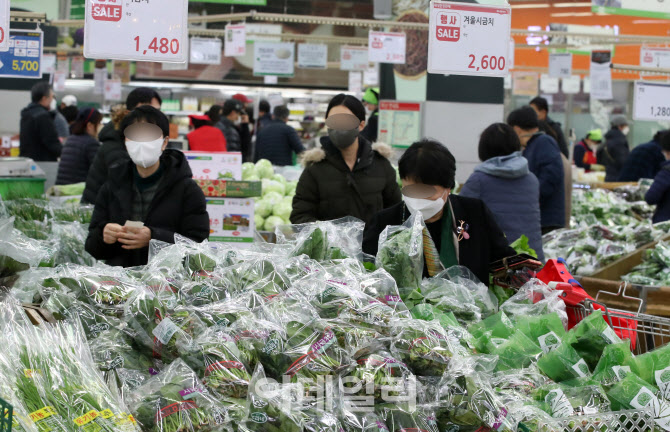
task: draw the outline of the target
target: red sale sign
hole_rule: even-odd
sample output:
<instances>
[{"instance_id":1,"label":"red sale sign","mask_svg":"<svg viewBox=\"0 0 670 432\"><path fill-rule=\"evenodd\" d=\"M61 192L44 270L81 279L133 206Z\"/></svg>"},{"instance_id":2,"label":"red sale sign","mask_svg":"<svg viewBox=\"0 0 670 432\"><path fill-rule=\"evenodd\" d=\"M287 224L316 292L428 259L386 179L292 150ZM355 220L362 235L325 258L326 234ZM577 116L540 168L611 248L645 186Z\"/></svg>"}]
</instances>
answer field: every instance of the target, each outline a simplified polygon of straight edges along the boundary
<instances>
[{"instance_id":1,"label":"red sale sign","mask_svg":"<svg viewBox=\"0 0 670 432\"><path fill-rule=\"evenodd\" d=\"M440 12L438 15L439 23L442 25L437 25L436 30L436 34L437 40L442 41L455 42L460 39L461 29L461 22L460 13Z\"/></svg>"},{"instance_id":2,"label":"red sale sign","mask_svg":"<svg viewBox=\"0 0 670 432\"><path fill-rule=\"evenodd\" d=\"M91 9L92 16L93 20L119 22L122 16L122 4L110 4L113 3L117 3L117 0L108 0L109 4L103 4L104 0L100 0L102 4L94 4Z\"/></svg>"}]
</instances>

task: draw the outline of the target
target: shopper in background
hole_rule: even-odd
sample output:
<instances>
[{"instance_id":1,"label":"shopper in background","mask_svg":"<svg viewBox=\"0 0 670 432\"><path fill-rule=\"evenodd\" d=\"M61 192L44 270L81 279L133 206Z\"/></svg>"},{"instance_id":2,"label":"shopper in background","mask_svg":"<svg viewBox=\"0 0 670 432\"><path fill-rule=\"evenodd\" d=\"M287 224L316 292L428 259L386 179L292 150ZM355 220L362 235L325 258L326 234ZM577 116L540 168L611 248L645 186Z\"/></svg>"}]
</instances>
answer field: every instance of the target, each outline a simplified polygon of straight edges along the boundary
<instances>
[{"instance_id":1,"label":"shopper in background","mask_svg":"<svg viewBox=\"0 0 670 432\"><path fill-rule=\"evenodd\" d=\"M544 261L542 246L541 217L539 204L540 192L539 182L533 173L528 169L528 160L522 156L519 138L511 127L502 123L495 123L484 130L479 141L479 158L483 163L477 166L461 190L459 196L479 199L491 210L498 224L505 234L510 244L524 235L529 239L529 244L537 253L540 260Z\"/></svg>"},{"instance_id":2,"label":"shopper in background","mask_svg":"<svg viewBox=\"0 0 670 432\"><path fill-rule=\"evenodd\" d=\"M545 98L537 97L530 101L530 105L536 112L541 123L545 121L547 125L552 128L555 134L555 138L561 152L569 159L569 149L562 127L561 123L553 121L548 115L549 107L548 102ZM553 136L554 134L548 134Z\"/></svg>"},{"instance_id":3,"label":"shopper in background","mask_svg":"<svg viewBox=\"0 0 670 432\"><path fill-rule=\"evenodd\" d=\"M601 144L603 138L601 129L595 129L588 132L584 138L574 146L573 159L575 166L582 168L587 172L596 171L603 171L605 170L604 166L597 164L596 151Z\"/></svg>"},{"instance_id":4,"label":"shopper in background","mask_svg":"<svg viewBox=\"0 0 670 432\"><path fill-rule=\"evenodd\" d=\"M293 154L302 154L305 150L299 136L295 130L287 124L290 113L289 109L285 106L276 106L273 111L273 121L265 126L257 135L255 161L262 159L268 159L273 165L282 166L293 165Z\"/></svg>"},{"instance_id":5,"label":"shopper in background","mask_svg":"<svg viewBox=\"0 0 670 432\"><path fill-rule=\"evenodd\" d=\"M305 152L302 162L305 168L299 180L293 202L293 209L290 219L293 224L335 219L347 216L352 216L367 222L378 212L399 203L401 199L395 171L388 159L393 152L389 146L371 143L359 134L365 128L365 109L359 99L340 93L331 100L326 112L326 125L328 129L328 136L321 138L321 147Z\"/></svg>"},{"instance_id":6,"label":"shopper in background","mask_svg":"<svg viewBox=\"0 0 670 432\"><path fill-rule=\"evenodd\" d=\"M48 82L39 82L31 88L31 103L21 111L20 130L20 156L30 158L36 161L57 161L61 154L62 148L53 120L49 112L54 96L52 88Z\"/></svg>"},{"instance_id":7,"label":"shopper in background","mask_svg":"<svg viewBox=\"0 0 670 432\"><path fill-rule=\"evenodd\" d=\"M254 132L257 136L261 129L271 122L273 120L271 112L271 108L269 102L266 100L261 100L259 103L259 117Z\"/></svg>"},{"instance_id":8,"label":"shopper in background","mask_svg":"<svg viewBox=\"0 0 670 432\"><path fill-rule=\"evenodd\" d=\"M76 97L76 96L69 94L71 95L66 95L63 97L59 106L59 110L62 112L63 109L67 107L77 107L78 101Z\"/></svg>"},{"instance_id":9,"label":"shopper in background","mask_svg":"<svg viewBox=\"0 0 670 432\"><path fill-rule=\"evenodd\" d=\"M100 143L97 138L102 119L102 115L96 108L85 108L79 114L71 128L72 133L65 142L62 152L57 174L56 185L64 185L85 182L90 168L97 152L100 147Z\"/></svg>"},{"instance_id":10,"label":"shopper in background","mask_svg":"<svg viewBox=\"0 0 670 432\"><path fill-rule=\"evenodd\" d=\"M161 108L162 100L156 91L150 88L140 87L130 92L127 97L125 107L117 107L112 114L112 121L104 125L98 136L101 146L94 160L86 181L86 185L81 202L85 204L95 204L99 190L107 180L109 169L117 163L125 163L128 159L128 155L120 129L121 123L127 114L139 106L150 105L157 109Z\"/></svg>"},{"instance_id":11,"label":"shopper in background","mask_svg":"<svg viewBox=\"0 0 670 432\"><path fill-rule=\"evenodd\" d=\"M206 115L189 115L190 125L192 130L187 136L190 150L194 151L213 152L227 152L226 140L221 130L213 126L210 118Z\"/></svg>"},{"instance_id":12,"label":"shopper in background","mask_svg":"<svg viewBox=\"0 0 670 432\"><path fill-rule=\"evenodd\" d=\"M645 195L646 202L651 205L657 205L655 212L652 219L653 224L670 220L670 133L667 133L662 136L660 145L666 162L663 163L661 168L655 177L652 185Z\"/></svg>"},{"instance_id":13,"label":"shopper in background","mask_svg":"<svg viewBox=\"0 0 670 432\"><path fill-rule=\"evenodd\" d=\"M77 118L79 111L77 107L75 106L67 106L65 107L60 109L60 112L65 119L70 128Z\"/></svg>"},{"instance_id":14,"label":"shopper in background","mask_svg":"<svg viewBox=\"0 0 670 432\"><path fill-rule=\"evenodd\" d=\"M62 113L61 113L54 97L51 102L50 109L49 113L53 120L59 138L63 143L69 137L70 133L70 125L67 120Z\"/></svg>"},{"instance_id":15,"label":"shopper in background","mask_svg":"<svg viewBox=\"0 0 670 432\"><path fill-rule=\"evenodd\" d=\"M254 111L253 100L249 98L243 94L239 93L232 96L231 98L240 102L243 106L244 112L248 115L249 119L248 123L251 125L255 124L255 119L254 121L253 115Z\"/></svg>"},{"instance_id":16,"label":"shopper in background","mask_svg":"<svg viewBox=\"0 0 670 432\"><path fill-rule=\"evenodd\" d=\"M611 128L605 136L605 144L599 148L596 155L599 164L604 165L606 170L605 182L614 182L618 179L622 169L630 153L629 145L626 136L629 131L628 121L624 115L616 115L611 120Z\"/></svg>"},{"instance_id":17,"label":"shopper in background","mask_svg":"<svg viewBox=\"0 0 670 432\"><path fill-rule=\"evenodd\" d=\"M565 186L564 182L565 176L561 153L555 140L539 130L539 122L537 114L531 107L527 106L511 112L506 123L513 127L519 138L523 149L523 156L529 161L529 169L538 178L540 185L540 205L542 230L543 234L565 226L565 211L566 205Z\"/></svg>"},{"instance_id":18,"label":"shopper in background","mask_svg":"<svg viewBox=\"0 0 670 432\"><path fill-rule=\"evenodd\" d=\"M666 160L662 151L661 142L664 136L670 132L670 131L658 131L650 142L636 146L630 153L621 170L617 181L622 182L636 182L642 179L653 179L659 171Z\"/></svg>"},{"instance_id":19,"label":"shopper in background","mask_svg":"<svg viewBox=\"0 0 670 432\"><path fill-rule=\"evenodd\" d=\"M387 226L403 224L411 215L421 214L426 224L431 240L424 239L423 247L425 256L439 256L439 262L425 261L424 276L434 276L440 269L460 265L467 267L484 283L489 282L489 266L491 262L515 255L515 251L508 246L508 241L496 221L492 213L482 201L451 194L455 182L456 162L449 150L437 141L423 140L413 144L408 148L399 161L399 171L403 186L402 191L402 201L375 215L365 228L363 243L363 251L371 255L377 255L380 235Z\"/></svg>"},{"instance_id":20,"label":"shopper in background","mask_svg":"<svg viewBox=\"0 0 670 432\"><path fill-rule=\"evenodd\" d=\"M217 127L222 131L225 137L227 148L229 152L242 152L244 160L246 160L250 142L249 119L242 103L234 99L229 99L224 104L222 108L216 105L211 108L208 114Z\"/></svg>"},{"instance_id":21,"label":"shopper in background","mask_svg":"<svg viewBox=\"0 0 670 432\"><path fill-rule=\"evenodd\" d=\"M365 128L360 134L371 142L376 142L378 137L379 103L379 88L368 88L364 94L362 99L366 108L369 113L369 117Z\"/></svg>"},{"instance_id":22,"label":"shopper in background","mask_svg":"<svg viewBox=\"0 0 670 432\"><path fill-rule=\"evenodd\" d=\"M108 181L101 188L93 213L85 249L96 258L110 265L129 267L147 264L149 241L153 239L174 244L176 233L199 242L209 237L209 221L204 194L192 178L192 172L183 153L176 150L166 150L169 139L169 121L163 113L151 106L140 106L126 116L122 122L121 129L130 160L112 165Z\"/></svg>"}]
</instances>

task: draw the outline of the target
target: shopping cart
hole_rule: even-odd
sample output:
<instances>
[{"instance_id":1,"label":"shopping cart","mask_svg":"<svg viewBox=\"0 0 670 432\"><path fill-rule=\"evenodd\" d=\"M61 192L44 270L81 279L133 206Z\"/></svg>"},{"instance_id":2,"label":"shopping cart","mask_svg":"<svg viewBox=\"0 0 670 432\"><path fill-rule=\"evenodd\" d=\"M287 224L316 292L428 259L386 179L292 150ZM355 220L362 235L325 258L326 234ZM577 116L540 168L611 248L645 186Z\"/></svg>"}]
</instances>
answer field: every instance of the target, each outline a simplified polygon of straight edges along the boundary
<instances>
[{"instance_id":1,"label":"shopping cart","mask_svg":"<svg viewBox=\"0 0 670 432\"><path fill-rule=\"evenodd\" d=\"M13 407L8 403L1 398L0 399L0 413L2 414L0 417L0 432L11 432L13 419Z\"/></svg>"},{"instance_id":2,"label":"shopping cart","mask_svg":"<svg viewBox=\"0 0 670 432\"><path fill-rule=\"evenodd\" d=\"M538 432L590 432L594 431L603 432L650 432L654 430L654 419L653 412L647 408L642 410L634 410L604 413L586 415L552 419L550 422L539 422L538 427Z\"/></svg>"}]
</instances>

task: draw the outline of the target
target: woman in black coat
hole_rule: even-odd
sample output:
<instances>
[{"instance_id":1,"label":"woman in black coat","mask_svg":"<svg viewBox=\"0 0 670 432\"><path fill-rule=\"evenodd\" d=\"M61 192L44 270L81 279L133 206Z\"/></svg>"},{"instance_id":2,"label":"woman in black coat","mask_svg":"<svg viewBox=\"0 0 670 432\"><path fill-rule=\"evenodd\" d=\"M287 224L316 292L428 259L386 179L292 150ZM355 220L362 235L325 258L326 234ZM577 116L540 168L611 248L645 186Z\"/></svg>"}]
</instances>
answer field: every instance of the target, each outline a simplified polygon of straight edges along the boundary
<instances>
[{"instance_id":1,"label":"woman in black coat","mask_svg":"<svg viewBox=\"0 0 670 432\"><path fill-rule=\"evenodd\" d=\"M493 215L482 201L450 194L455 183L455 159L448 149L438 142L426 140L412 144L399 161L399 170L403 185L402 193L404 201L378 213L366 226L363 243L363 251L371 255L377 255L380 234L388 225L401 225L412 215L420 213L424 219L443 268L459 265L467 267L486 285L489 281L489 263L517 254L509 246L505 235L496 222ZM434 276L426 268L424 272L426 276Z\"/></svg>"},{"instance_id":2,"label":"woman in black coat","mask_svg":"<svg viewBox=\"0 0 670 432\"><path fill-rule=\"evenodd\" d=\"M67 185L76 183L85 182L92 163L101 145L97 138L98 132L102 119L102 115L96 108L85 108L79 112L74 122L71 127L71 134L67 139L63 147L57 173L56 185Z\"/></svg>"},{"instance_id":3,"label":"woman in black coat","mask_svg":"<svg viewBox=\"0 0 670 432\"><path fill-rule=\"evenodd\" d=\"M131 161L124 161L111 167L108 179L98 194L86 243L86 250L97 259L104 260L107 264L127 267L147 264L150 239L173 243L176 233L199 242L209 237L209 221L204 194L192 179L192 172L182 152L165 149L168 143L169 121L162 112L150 106L142 106L137 108L124 119L121 128Z\"/></svg>"}]
</instances>

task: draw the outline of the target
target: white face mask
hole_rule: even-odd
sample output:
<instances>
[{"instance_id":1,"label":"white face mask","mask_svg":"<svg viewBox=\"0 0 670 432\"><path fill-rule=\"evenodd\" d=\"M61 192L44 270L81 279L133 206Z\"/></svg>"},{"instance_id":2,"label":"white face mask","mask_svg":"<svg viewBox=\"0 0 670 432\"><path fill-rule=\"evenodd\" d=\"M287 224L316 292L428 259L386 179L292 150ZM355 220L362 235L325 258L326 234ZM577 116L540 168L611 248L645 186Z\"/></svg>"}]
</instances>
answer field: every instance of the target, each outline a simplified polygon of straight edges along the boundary
<instances>
[{"instance_id":1,"label":"white face mask","mask_svg":"<svg viewBox=\"0 0 670 432\"><path fill-rule=\"evenodd\" d=\"M630 128L627 126L626 126L622 129L622 132L626 137L630 131Z\"/></svg>"},{"instance_id":2,"label":"white face mask","mask_svg":"<svg viewBox=\"0 0 670 432\"><path fill-rule=\"evenodd\" d=\"M436 200L423 199L407 197L403 195L403 201L412 215L416 215L417 213L421 213L424 220L430 219L440 212L444 207L446 203L444 196Z\"/></svg>"},{"instance_id":3,"label":"white face mask","mask_svg":"<svg viewBox=\"0 0 670 432\"><path fill-rule=\"evenodd\" d=\"M164 138L159 138L155 140L147 142L139 142L130 140L126 140L126 147L130 157L135 164L147 168L153 166L158 162L162 152L162 147L164 142Z\"/></svg>"},{"instance_id":4,"label":"white face mask","mask_svg":"<svg viewBox=\"0 0 670 432\"><path fill-rule=\"evenodd\" d=\"M50 106L49 110L52 111L56 110L57 106L57 103L55 98L52 98L50 105Z\"/></svg>"}]
</instances>

